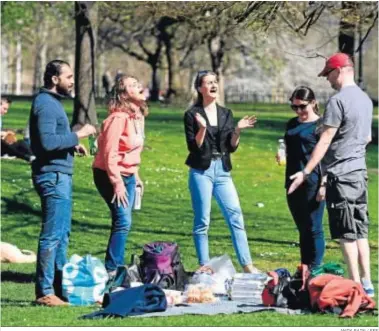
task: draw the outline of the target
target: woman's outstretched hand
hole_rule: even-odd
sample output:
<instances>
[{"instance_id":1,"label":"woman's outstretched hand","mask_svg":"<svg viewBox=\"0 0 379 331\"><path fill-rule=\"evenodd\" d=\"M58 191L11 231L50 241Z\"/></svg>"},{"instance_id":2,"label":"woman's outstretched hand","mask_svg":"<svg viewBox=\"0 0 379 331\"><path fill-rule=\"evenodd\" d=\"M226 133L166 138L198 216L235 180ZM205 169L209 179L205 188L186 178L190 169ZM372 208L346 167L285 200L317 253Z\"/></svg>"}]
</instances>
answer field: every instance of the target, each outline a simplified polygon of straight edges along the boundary
<instances>
[{"instance_id":1,"label":"woman's outstretched hand","mask_svg":"<svg viewBox=\"0 0 379 331\"><path fill-rule=\"evenodd\" d=\"M256 116L245 116L238 122L237 127L237 128L241 130L247 128L253 128L257 120Z\"/></svg>"}]
</instances>

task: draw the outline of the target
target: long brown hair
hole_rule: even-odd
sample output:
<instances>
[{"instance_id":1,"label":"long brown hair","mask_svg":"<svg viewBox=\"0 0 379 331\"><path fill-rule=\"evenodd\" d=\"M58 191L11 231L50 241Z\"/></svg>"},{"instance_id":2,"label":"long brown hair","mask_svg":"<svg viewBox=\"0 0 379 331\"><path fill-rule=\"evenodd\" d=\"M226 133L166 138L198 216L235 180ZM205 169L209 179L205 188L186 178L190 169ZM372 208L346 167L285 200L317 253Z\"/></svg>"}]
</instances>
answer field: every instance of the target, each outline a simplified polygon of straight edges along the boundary
<instances>
[{"instance_id":1,"label":"long brown hair","mask_svg":"<svg viewBox=\"0 0 379 331\"><path fill-rule=\"evenodd\" d=\"M116 112L125 112L131 115L135 113L134 109L131 105L130 99L126 89L125 80L129 78L133 78L139 80L135 77L127 74L122 74L117 80L111 91L107 97L108 99L108 113L110 114ZM146 102L143 102L140 106L140 110L145 118L148 114L148 107Z\"/></svg>"},{"instance_id":2,"label":"long brown hair","mask_svg":"<svg viewBox=\"0 0 379 331\"><path fill-rule=\"evenodd\" d=\"M192 96L191 105L192 106L202 106L203 104L203 97L201 93L199 92L199 88L202 86L203 80L205 76L212 75L216 77L217 79L217 74L212 71L208 70L202 70L197 73L194 83L194 92Z\"/></svg>"}]
</instances>

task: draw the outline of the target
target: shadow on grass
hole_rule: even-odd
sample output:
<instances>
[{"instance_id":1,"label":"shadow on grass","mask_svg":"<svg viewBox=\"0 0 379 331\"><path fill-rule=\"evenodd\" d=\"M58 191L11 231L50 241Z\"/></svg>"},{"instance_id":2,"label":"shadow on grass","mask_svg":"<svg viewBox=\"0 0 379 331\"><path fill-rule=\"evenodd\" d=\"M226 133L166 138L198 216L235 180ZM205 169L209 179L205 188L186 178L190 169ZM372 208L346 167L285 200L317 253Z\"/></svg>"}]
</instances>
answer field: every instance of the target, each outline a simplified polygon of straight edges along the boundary
<instances>
[{"instance_id":1,"label":"shadow on grass","mask_svg":"<svg viewBox=\"0 0 379 331\"><path fill-rule=\"evenodd\" d=\"M4 208L6 213L19 214L26 214L42 217L41 211L33 209L31 206L25 203L21 203L11 199L7 198L2 198L3 203L5 204ZM136 231L142 233L154 234L159 235L170 235L190 237L192 236L192 234L184 231L160 230L134 226L131 231ZM73 219L72 221L72 225L84 231L85 229L98 230L109 230L109 224L97 224L85 222ZM249 239L249 242L259 242L270 243L280 245L292 245L293 241L280 240L276 240L260 238L255 238L253 239ZM231 240L230 234L224 235L212 235L208 235L210 240ZM7 231L7 227L3 227L3 231ZM31 221L28 217L28 223Z\"/></svg>"},{"instance_id":2,"label":"shadow on grass","mask_svg":"<svg viewBox=\"0 0 379 331\"><path fill-rule=\"evenodd\" d=\"M32 301L16 300L6 299L2 298L1 300L1 304L4 308L4 306L21 307L30 306L35 306L34 302Z\"/></svg>"},{"instance_id":3,"label":"shadow on grass","mask_svg":"<svg viewBox=\"0 0 379 331\"><path fill-rule=\"evenodd\" d=\"M3 208L6 212L8 214L16 214L21 212L31 214L37 216L41 216L41 212L38 210L32 208L29 204L22 202L20 202L15 199L8 198L4 197L1 198Z\"/></svg>"},{"instance_id":4,"label":"shadow on grass","mask_svg":"<svg viewBox=\"0 0 379 331\"><path fill-rule=\"evenodd\" d=\"M1 282L5 282L24 283L34 283L35 281L35 273L30 273L28 274L11 271L2 271L1 274Z\"/></svg>"},{"instance_id":5,"label":"shadow on grass","mask_svg":"<svg viewBox=\"0 0 379 331\"><path fill-rule=\"evenodd\" d=\"M134 227L131 231L136 231L141 233L150 234L172 235L181 236L192 237L192 233L190 233L179 231L148 229L149 228ZM299 244L293 241L265 239L263 238L248 238L248 241L252 243L269 243L279 245L297 245ZM216 240L214 241L230 240L231 242L231 235L229 234L225 235L221 235L209 234L208 237L210 241Z\"/></svg>"}]
</instances>

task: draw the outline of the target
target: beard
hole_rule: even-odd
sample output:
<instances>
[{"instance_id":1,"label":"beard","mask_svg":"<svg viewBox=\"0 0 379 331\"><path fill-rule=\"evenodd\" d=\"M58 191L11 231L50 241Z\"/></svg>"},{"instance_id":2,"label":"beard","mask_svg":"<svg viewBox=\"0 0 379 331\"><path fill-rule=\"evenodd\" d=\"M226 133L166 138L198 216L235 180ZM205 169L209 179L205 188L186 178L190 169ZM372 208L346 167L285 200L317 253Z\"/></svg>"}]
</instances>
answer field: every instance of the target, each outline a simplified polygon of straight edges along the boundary
<instances>
[{"instance_id":1,"label":"beard","mask_svg":"<svg viewBox=\"0 0 379 331\"><path fill-rule=\"evenodd\" d=\"M58 85L56 86L57 92L58 94L69 97L72 97L72 89L69 89L68 87L60 85Z\"/></svg>"}]
</instances>

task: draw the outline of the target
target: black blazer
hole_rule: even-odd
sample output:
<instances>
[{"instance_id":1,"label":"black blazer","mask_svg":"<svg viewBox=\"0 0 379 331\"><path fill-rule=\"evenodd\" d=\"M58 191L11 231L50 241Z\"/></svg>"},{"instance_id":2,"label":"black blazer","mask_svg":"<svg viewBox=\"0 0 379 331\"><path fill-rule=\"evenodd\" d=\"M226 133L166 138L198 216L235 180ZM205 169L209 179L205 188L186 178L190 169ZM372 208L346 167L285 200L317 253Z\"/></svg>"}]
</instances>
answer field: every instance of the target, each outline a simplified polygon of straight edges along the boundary
<instances>
[{"instance_id":1,"label":"black blazer","mask_svg":"<svg viewBox=\"0 0 379 331\"><path fill-rule=\"evenodd\" d=\"M201 106L194 106L186 111L184 117L184 123L187 146L189 151L189 154L185 163L190 167L201 170L205 170L209 168L212 156L211 143L215 137L212 136L211 132L207 130L202 146L199 148L195 140L196 135L199 130L199 126L195 118L196 113L200 113L201 116L205 118L208 127L210 124L203 107ZM238 146L234 148L231 145L231 140L234 129L233 115L231 110L217 105L217 112L218 126L220 134L220 148L222 155L222 160L226 171L230 171L232 168L230 154L236 150Z\"/></svg>"}]
</instances>

